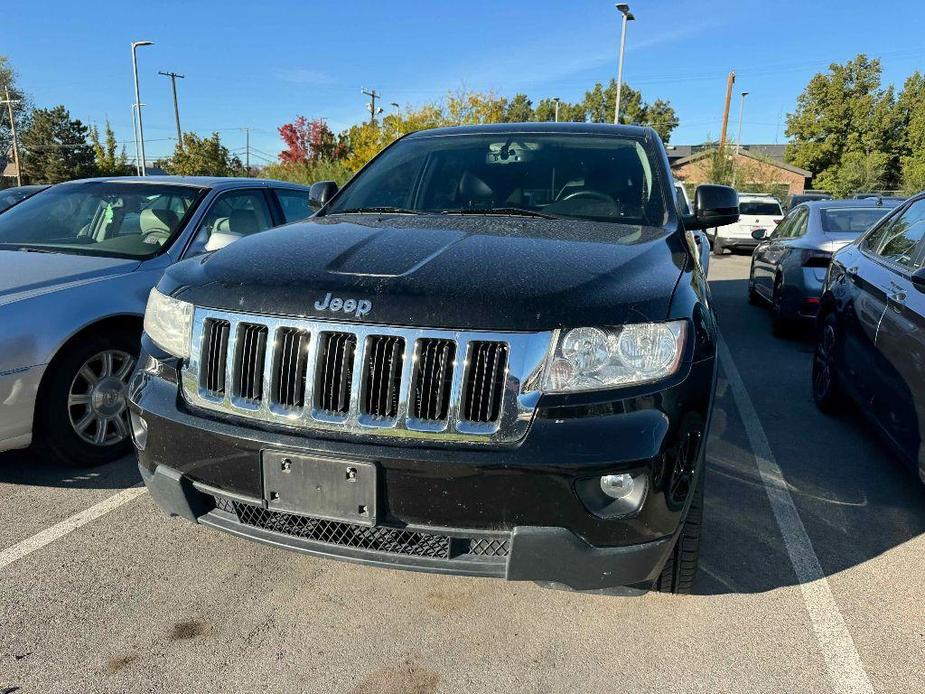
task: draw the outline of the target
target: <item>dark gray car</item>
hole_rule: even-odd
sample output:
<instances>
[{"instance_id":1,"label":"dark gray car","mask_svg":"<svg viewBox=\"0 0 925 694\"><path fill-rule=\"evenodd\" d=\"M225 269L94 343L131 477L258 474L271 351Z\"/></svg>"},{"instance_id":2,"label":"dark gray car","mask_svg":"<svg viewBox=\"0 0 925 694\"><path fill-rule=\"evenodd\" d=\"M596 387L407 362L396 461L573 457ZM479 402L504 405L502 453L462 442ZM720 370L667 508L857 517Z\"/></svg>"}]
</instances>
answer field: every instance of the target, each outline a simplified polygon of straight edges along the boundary
<instances>
[{"instance_id":1,"label":"dark gray car","mask_svg":"<svg viewBox=\"0 0 925 694\"><path fill-rule=\"evenodd\" d=\"M64 182L18 203L0 215L0 451L28 446L33 441L42 445L53 458L79 466L99 463L129 451L126 387L138 350L147 296L167 267L181 260L219 249L242 237L310 215L308 187L259 179L176 177L127 177Z\"/></svg>"},{"instance_id":2,"label":"dark gray car","mask_svg":"<svg viewBox=\"0 0 925 694\"><path fill-rule=\"evenodd\" d=\"M776 330L795 320L812 319L816 316L826 272L835 251L850 243L881 219L900 203L892 200L869 199L865 200L830 200L806 202L793 208L769 236L764 230L756 230L754 234L759 241L752 258L748 287L748 300L754 304L765 303L771 306Z\"/></svg>"}]
</instances>

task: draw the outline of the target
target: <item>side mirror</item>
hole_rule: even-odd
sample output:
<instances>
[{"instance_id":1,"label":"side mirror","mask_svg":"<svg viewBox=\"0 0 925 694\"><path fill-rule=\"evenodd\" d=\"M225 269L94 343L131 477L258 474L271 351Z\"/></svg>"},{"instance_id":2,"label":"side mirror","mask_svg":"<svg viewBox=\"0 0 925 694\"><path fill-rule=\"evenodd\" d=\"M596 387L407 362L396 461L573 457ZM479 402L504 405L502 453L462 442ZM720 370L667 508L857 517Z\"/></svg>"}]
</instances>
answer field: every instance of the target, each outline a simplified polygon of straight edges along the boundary
<instances>
[{"instance_id":1,"label":"side mirror","mask_svg":"<svg viewBox=\"0 0 925 694\"><path fill-rule=\"evenodd\" d=\"M309 205L313 210L317 210L324 206L338 191L338 186L336 182L332 181L321 181L312 184L310 188L309 197Z\"/></svg>"},{"instance_id":2,"label":"side mirror","mask_svg":"<svg viewBox=\"0 0 925 694\"><path fill-rule=\"evenodd\" d=\"M753 230L751 234L752 238L758 241L763 240L768 237L767 229L759 228Z\"/></svg>"},{"instance_id":3,"label":"side mirror","mask_svg":"<svg viewBox=\"0 0 925 694\"><path fill-rule=\"evenodd\" d=\"M739 221L738 197L737 192L732 187L710 184L703 184L696 188L694 199L694 214L684 220L686 229L704 229L723 226Z\"/></svg>"},{"instance_id":4,"label":"side mirror","mask_svg":"<svg viewBox=\"0 0 925 694\"><path fill-rule=\"evenodd\" d=\"M920 291L925 292L925 268L921 268L912 273L911 278L912 284Z\"/></svg>"}]
</instances>

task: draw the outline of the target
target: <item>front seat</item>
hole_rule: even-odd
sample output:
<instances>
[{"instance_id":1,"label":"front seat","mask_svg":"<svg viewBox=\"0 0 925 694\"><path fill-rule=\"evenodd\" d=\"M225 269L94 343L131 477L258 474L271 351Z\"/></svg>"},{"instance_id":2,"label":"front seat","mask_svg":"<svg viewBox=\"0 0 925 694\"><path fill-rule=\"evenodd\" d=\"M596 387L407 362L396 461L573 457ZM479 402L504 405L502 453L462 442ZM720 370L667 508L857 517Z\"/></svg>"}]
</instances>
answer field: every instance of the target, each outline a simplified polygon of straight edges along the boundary
<instances>
[{"instance_id":1,"label":"front seat","mask_svg":"<svg viewBox=\"0 0 925 694\"><path fill-rule=\"evenodd\" d=\"M229 232L241 236L247 236L261 231L256 212L248 209L237 209L232 211L228 219Z\"/></svg>"},{"instance_id":2,"label":"front seat","mask_svg":"<svg viewBox=\"0 0 925 694\"><path fill-rule=\"evenodd\" d=\"M179 217L170 209L155 209L149 208L142 210L139 216L139 224L142 238L145 243L160 245L167 241L179 224Z\"/></svg>"}]
</instances>

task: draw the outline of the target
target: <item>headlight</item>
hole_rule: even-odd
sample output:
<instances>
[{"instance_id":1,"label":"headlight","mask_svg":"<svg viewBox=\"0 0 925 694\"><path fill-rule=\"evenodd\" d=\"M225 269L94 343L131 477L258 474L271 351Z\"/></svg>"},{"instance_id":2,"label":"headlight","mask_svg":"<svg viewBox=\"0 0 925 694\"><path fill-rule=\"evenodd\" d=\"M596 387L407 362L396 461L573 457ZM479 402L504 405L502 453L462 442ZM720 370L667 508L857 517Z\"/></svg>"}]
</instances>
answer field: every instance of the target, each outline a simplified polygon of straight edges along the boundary
<instances>
[{"instance_id":1,"label":"headlight","mask_svg":"<svg viewBox=\"0 0 925 694\"><path fill-rule=\"evenodd\" d=\"M657 381L671 375L677 371L684 348L687 322L683 320L671 322L632 324L616 327L583 327L562 331L546 373L544 391L552 393L598 390Z\"/></svg>"},{"instance_id":2,"label":"headlight","mask_svg":"<svg viewBox=\"0 0 925 694\"><path fill-rule=\"evenodd\" d=\"M144 330L151 340L165 351L177 357L184 358L189 357L190 351L193 304L165 296L155 288L150 292L144 319Z\"/></svg>"}]
</instances>

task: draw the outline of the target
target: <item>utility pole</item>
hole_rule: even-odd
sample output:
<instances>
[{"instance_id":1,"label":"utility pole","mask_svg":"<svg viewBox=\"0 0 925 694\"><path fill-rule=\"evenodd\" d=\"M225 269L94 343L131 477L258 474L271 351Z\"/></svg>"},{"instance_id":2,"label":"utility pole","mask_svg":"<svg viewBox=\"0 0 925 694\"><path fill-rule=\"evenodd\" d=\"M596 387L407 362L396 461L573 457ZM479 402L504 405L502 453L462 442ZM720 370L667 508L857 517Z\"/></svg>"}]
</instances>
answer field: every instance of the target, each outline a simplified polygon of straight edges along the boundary
<instances>
[{"instance_id":1,"label":"utility pole","mask_svg":"<svg viewBox=\"0 0 925 694\"><path fill-rule=\"evenodd\" d=\"M158 71L160 75L171 78L173 100L175 113L176 131L177 131L178 145L182 150L182 133L180 123L176 85L176 78L184 79L184 76L173 72L168 72Z\"/></svg>"},{"instance_id":2,"label":"utility pole","mask_svg":"<svg viewBox=\"0 0 925 694\"><path fill-rule=\"evenodd\" d=\"M370 125L376 125L376 115L378 115L376 108L376 100L382 97L375 89L370 90L362 89L361 93L370 97L370 102L367 106L367 108L370 112ZM379 112L383 111L380 107Z\"/></svg>"},{"instance_id":3,"label":"utility pole","mask_svg":"<svg viewBox=\"0 0 925 694\"><path fill-rule=\"evenodd\" d=\"M245 164L246 172L246 176L250 178L250 155L249 136L250 128L244 128L246 143L246 159Z\"/></svg>"},{"instance_id":4,"label":"utility pole","mask_svg":"<svg viewBox=\"0 0 925 694\"><path fill-rule=\"evenodd\" d=\"M719 145L719 149L721 153L723 152L726 144L726 139L729 113L730 109L732 92L735 80L735 71L730 71L727 80L727 88L723 116L721 133Z\"/></svg>"},{"instance_id":5,"label":"utility pole","mask_svg":"<svg viewBox=\"0 0 925 694\"><path fill-rule=\"evenodd\" d=\"M558 123L559 119L559 108L560 98L555 96L553 100L555 105L555 109L554 122Z\"/></svg>"},{"instance_id":6,"label":"utility pole","mask_svg":"<svg viewBox=\"0 0 925 694\"><path fill-rule=\"evenodd\" d=\"M16 170L17 187L22 185L21 167L18 150L16 127L12 107L13 103L19 103L21 100L10 100L9 88L5 88L5 100L1 102L6 104L10 122L11 131L13 156Z\"/></svg>"},{"instance_id":7,"label":"utility pole","mask_svg":"<svg viewBox=\"0 0 925 694\"><path fill-rule=\"evenodd\" d=\"M749 93L744 90L741 94L740 109L735 151L735 156L733 160L733 165L732 186L735 187L737 178L738 157L741 147L741 142L743 121L745 100Z\"/></svg>"}]
</instances>

